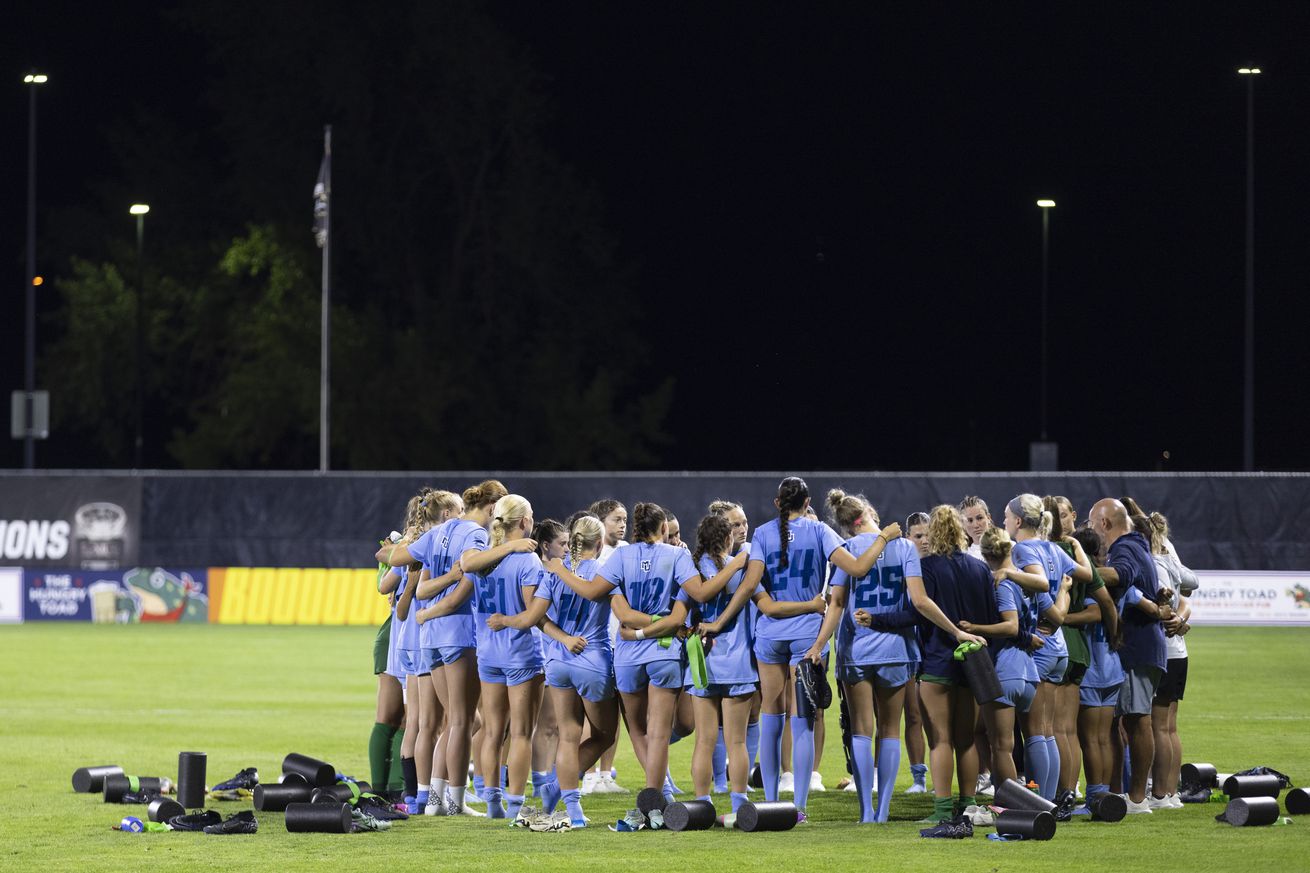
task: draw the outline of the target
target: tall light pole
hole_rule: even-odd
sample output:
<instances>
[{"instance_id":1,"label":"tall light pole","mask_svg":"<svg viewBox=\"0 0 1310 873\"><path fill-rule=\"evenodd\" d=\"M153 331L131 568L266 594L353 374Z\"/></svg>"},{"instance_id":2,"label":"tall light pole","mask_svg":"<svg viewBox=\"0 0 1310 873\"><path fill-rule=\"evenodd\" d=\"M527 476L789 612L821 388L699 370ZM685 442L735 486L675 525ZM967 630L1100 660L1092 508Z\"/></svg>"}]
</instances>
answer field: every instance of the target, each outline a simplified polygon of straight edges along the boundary
<instances>
[{"instance_id":1,"label":"tall light pole","mask_svg":"<svg viewBox=\"0 0 1310 873\"><path fill-rule=\"evenodd\" d=\"M1262 74L1259 67L1243 67L1236 72L1246 78L1247 90L1246 149L1247 161L1245 243L1244 367L1243 436L1243 470L1254 471L1254 122L1253 105L1255 76Z\"/></svg>"},{"instance_id":2,"label":"tall light pole","mask_svg":"<svg viewBox=\"0 0 1310 873\"><path fill-rule=\"evenodd\" d=\"M1050 211L1056 204L1054 200L1040 199L1035 202L1041 208L1042 224L1041 258L1042 264L1041 291L1041 410L1041 431L1040 438L1044 443L1048 438L1047 419L1048 397L1048 304L1049 282L1049 219Z\"/></svg>"},{"instance_id":3,"label":"tall light pole","mask_svg":"<svg viewBox=\"0 0 1310 873\"><path fill-rule=\"evenodd\" d=\"M35 464L34 421L35 365L35 288L38 282L36 271L36 240L35 217L37 118L36 111L37 85L48 82L48 76L33 70L24 76L23 82L29 86L29 143L27 193L27 221L25 295L25 333L24 468L31 469Z\"/></svg>"},{"instance_id":4,"label":"tall light pole","mask_svg":"<svg viewBox=\"0 0 1310 873\"><path fill-rule=\"evenodd\" d=\"M134 469L142 470L143 452L143 410L144 402L143 373L143 308L142 301L144 285L144 264L143 255L144 219L151 209L148 204L132 204L128 213L136 217L137 227L137 285L135 299L135 425L134 448Z\"/></svg>"}]
</instances>

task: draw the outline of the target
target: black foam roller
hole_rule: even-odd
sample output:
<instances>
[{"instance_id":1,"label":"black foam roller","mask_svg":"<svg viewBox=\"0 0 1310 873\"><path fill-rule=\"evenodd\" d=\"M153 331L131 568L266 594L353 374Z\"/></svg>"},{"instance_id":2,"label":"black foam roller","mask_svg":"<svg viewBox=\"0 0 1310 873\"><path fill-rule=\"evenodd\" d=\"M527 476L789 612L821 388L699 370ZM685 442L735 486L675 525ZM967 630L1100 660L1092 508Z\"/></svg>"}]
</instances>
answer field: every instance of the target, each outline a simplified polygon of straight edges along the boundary
<instances>
[{"instance_id":1,"label":"black foam roller","mask_svg":"<svg viewBox=\"0 0 1310 873\"><path fill-rule=\"evenodd\" d=\"M1277 776L1269 775L1261 775L1239 776L1234 775L1228 778L1223 784L1223 792L1231 798L1270 797L1276 798L1281 791L1282 785L1281 781Z\"/></svg>"},{"instance_id":2,"label":"black foam roller","mask_svg":"<svg viewBox=\"0 0 1310 873\"><path fill-rule=\"evenodd\" d=\"M200 809L205 805L207 757L205 753L197 752L180 752L178 763L178 802L186 809Z\"/></svg>"},{"instance_id":3,"label":"black foam roller","mask_svg":"<svg viewBox=\"0 0 1310 873\"><path fill-rule=\"evenodd\" d=\"M85 767L75 770L72 776L72 786L74 791L80 793L94 793L103 791L104 779L109 776L124 775L123 769L116 765L101 765L103 766Z\"/></svg>"},{"instance_id":4,"label":"black foam roller","mask_svg":"<svg viewBox=\"0 0 1310 873\"><path fill-rule=\"evenodd\" d=\"M352 817L349 805L343 803L339 805L306 803L291 803L285 810L286 831L300 833L350 833L352 826Z\"/></svg>"},{"instance_id":5,"label":"black foam roller","mask_svg":"<svg viewBox=\"0 0 1310 873\"><path fill-rule=\"evenodd\" d=\"M345 803L354 804L357 793L363 793L372 790L368 782L362 782L357 785L358 792L352 790L351 785L346 783L339 783L334 785L312 789L310 803Z\"/></svg>"},{"instance_id":6,"label":"black foam roller","mask_svg":"<svg viewBox=\"0 0 1310 873\"><path fill-rule=\"evenodd\" d=\"M299 785L308 787L312 787L306 778L299 773L295 772L284 773L279 777L278 784L285 785Z\"/></svg>"},{"instance_id":7,"label":"black foam roller","mask_svg":"<svg viewBox=\"0 0 1310 873\"><path fill-rule=\"evenodd\" d=\"M747 832L786 831L795 827L798 820L798 812L796 806L789 802L766 802L756 803L746 802L739 807L736 822L737 829Z\"/></svg>"},{"instance_id":8,"label":"black foam roller","mask_svg":"<svg viewBox=\"0 0 1310 873\"><path fill-rule=\"evenodd\" d=\"M652 811L657 810L662 812L666 806L666 801L661 789L653 788L645 788L637 795L637 805L639 810L644 814L648 814Z\"/></svg>"},{"instance_id":9,"label":"black foam roller","mask_svg":"<svg viewBox=\"0 0 1310 873\"><path fill-rule=\"evenodd\" d=\"M761 766L757 763L751 771L748 782L750 788L763 789L763 780Z\"/></svg>"},{"instance_id":10,"label":"black foam roller","mask_svg":"<svg viewBox=\"0 0 1310 873\"><path fill-rule=\"evenodd\" d=\"M1041 797L1028 789L1021 783L1014 779L1006 779L995 790L994 802L996 806L1002 807L1008 810L1027 810L1053 813L1056 808L1055 804Z\"/></svg>"},{"instance_id":11,"label":"black foam roller","mask_svg":"<svg viewBox=\"0 0 1310 873\"><path fill-rule=\"evenodd\" d=\"M254 810L261 811L282 812L292 803L309 803L314 790L302 780L298 780L294 783L270 785L261 784L256 786L253 791Z\"/></svg>"},{"instance_id":12,"label":"black foam roller","mask_svg":"<svg viewBox=\"0 0 1310 873\"><path fill-rule=\"evenodd\" d=\"M1305 788L1296 788L1289 791L1285 797L1285 804L1287 812L1292 815L1299 815L1310 814L1310 792Z\"/></svg>"},{"instance_id":13,"label":"black foam roller","mask_svg":"<svg viewBox=\"0 0 1310 873\"><path fill-rule=\"evenodd\" d=\"M963 660L963 671L976 701L980 704L992 702L999 698L1003 692L992 657L987 649L983 648L966 654Z\"/></svg>"},{"instance_id":14,"label":"black foam roller","mask_svg":"<svg viewBox=\"0 0 1310 873\"><path fill-rule=\"evenodd\" d=\"M1180 770L1180 779L1183 784L1212 789L1219 786L1217 769L1211 764L1205 763L1183 764Z\"/></svg>"},{"instance_id":15,"label":"black foam roller","mask_svg":"<svg viewBox=\"0 0 1310 873\"><path fill-rule=\"evenodd\" d=\"M1087 803L1093 820L1114 823L1121 821L1126 817L1127 807L1125 799L1117 794L1105 792L1089 799Z\"/></svg>"},{"instance_id":16,"label":"black foam roller","mask_svg":"<svg viewBox=\"0 0 1310 873\"><path fill-rule=\"evenodd\" d=\"M103 790L105 802L122 802L124 796L130 792L135 793L132 785L132 780L137 780L137 787L135 791L151 791L162 794L162 785L160 777L131 777L123 775L105 777Z\"/></svg>"},{"instance_id":17,"label":"black foam roller","mask_svg":"<svg viewBox=\"0 0 1310 873\"><path fill-rule=\"evenodd\" d=\"M716 812L712 802L701 800L693 800L684 802L676 802L668 805L663 812L665 824L669 829L677 832L693 830L706 830L715 826Z\"/></svg>"},{"instance_id":18,"label":"black foam roller","mask_svg":"<svg viewBox=\"0 0 1310 873\"><path fill-rule=\"evenodd\" d=\"M1028 839L1046 841L1053 837L1056 830L1056 821L1051 813L1043 811L1012 809L1008 809L996 815L995 826L998 834L1015 835Z\"/></svg>"},{"instance_id":19,"label":"black foam roller","mask_svg":"<svg viewBox=\"0 0 1310 873\"><path fill-rule=\"evenodd\" d=\"M317 787L325 787L336 783L336 768L327 763L296 753L290 753L283 760L282 767L283 773L297 773L305 778L308 784Z\"/></svg>"},{"instance_id":20,"label":"black foam roller","mask_svg":"<svg viewBox=\"0 0 1310 873\"><path fill-rule=\"evenodd\" d=\"M148 816L150 821L158 823L166 823L170 818L185 815L187 811L178 801L165 797L161 797L151 802L148 806Z\"/></svg>"},{"instance_id":21,"label":"black foam roller","mask_svg":"<svg viewBox=\"0 0 1310 873\"><path fill-rule=\"evenodd\" d=\"M1224 815L1229 823L1236 827L1272 825L1279 817L1279 805L1276 797L1261 796L1235 798L1229 801Z\"/></svg>"}]
</instances>

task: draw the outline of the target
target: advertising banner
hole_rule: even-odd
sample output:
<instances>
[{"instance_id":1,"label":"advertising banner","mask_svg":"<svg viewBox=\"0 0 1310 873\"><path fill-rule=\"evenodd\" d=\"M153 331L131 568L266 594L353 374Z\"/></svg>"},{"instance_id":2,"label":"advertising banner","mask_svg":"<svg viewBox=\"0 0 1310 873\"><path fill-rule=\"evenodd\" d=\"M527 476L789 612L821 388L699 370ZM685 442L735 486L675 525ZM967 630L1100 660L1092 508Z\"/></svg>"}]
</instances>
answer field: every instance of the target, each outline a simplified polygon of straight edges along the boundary
<instances>
[{"instance_id":1,"label":"advertising banner","mask_svg":"<svg viewBox=\"0 0 1310 873\"><path fill-rule=\"evenodd\" d=\"M87 570L109 570L137 563L141 530L141 479L132 476L49 477L0 477L0 560L27 568L77 568Z\"/></svg>"},{"instance_id":2,"label":"advertising banner","mask_svg":"<svg viewBox=\"0 0 1310 873\"><path fill-rule=\"evenodd\" d=\"M1272 572L1196 571L1201 586L1188 597L1192 610L1191 624L1198 625L1295 625L1310 627L1310 572Z\"/></svg>"},{"instance_id":3,"label":"advertising banner","mask_svg":"<svg viewBox=\"0 0 1310 873\"><path fill-rule=\"evenodd\" d=\"M223 624L322 625L381 625L390 611L388 599L377 593L377 569L270 568L228 567L209 569L209 621Z\"/></svg>"},{"instance_id":4,"label":"advertising banner","mask_svg":"<svg viewBox=\"0 0 1310 873\"><path fill-rule=\"evenodd\" d=\"M0 567L0 624L11 624L22 623L24 614L23 605L23 573L22 568L14 567Z\"/></svg>"},{"instance_id":5,"label":"advertising banner","mask_svg":"<svg viewBox=\"0 0 1310 873\"><path fill-rule=\"evenodd\" d=\"M22 600L23 616L26 621L92 621L97 623L208 622L208 602L207 569L174 569L138 567L126 570L99 571L78 569L30 570L25 573L24 595Z\"/></svg>"}]
</instances>

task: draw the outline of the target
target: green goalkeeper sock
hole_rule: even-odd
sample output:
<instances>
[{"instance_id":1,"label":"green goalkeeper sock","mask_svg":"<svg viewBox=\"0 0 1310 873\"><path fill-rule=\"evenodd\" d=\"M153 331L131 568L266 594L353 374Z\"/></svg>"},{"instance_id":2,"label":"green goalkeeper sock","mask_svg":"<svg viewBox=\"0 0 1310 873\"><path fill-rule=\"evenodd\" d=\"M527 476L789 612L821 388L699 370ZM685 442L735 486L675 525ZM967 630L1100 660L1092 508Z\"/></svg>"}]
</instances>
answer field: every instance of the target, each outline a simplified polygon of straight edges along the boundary
<instances>
[{"instance_id":1,"label":"green goalkeeper sock","mask_svg":"<svg viewBox=\"0 0 1310 873\"><path fill-rule=\"evenodd\" d=\"M391 740L390 763L386 785L387 791L402 792L404 785L404 769L402 765L402 745L405 731L401 728L396 730Z\"/></svg>"},{"instance_id":2,"label":"green goalkeeper sock","mask_svg":"<svg viewBox=\"0 0 1310 873\"><path fill-rule=\"evenodd\" d=\"M374 723L369 740L369 755L371 774L372 779L371 784L375 786L385 786L390 766L392 739L397 731L395 727L380 723Z\"/></svg>"}]
</instances>

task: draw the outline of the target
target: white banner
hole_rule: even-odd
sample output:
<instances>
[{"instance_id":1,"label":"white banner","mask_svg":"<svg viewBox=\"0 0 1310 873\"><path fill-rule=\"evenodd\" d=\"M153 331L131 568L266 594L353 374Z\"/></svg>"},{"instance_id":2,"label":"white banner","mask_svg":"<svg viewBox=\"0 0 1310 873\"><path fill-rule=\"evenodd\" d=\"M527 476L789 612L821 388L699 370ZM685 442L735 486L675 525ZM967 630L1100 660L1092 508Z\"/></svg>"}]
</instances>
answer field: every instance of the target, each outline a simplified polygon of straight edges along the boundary
<instances>
[{"instance_id":1,"label":"white banner","mask_svg":"<svg viewBox=\"0 0 1310 873\"><path fill-rule=\"evenodd\" d=\"M21 568L0 567L0 624L23 623L23 604L22 600L23 588L23 572Z\"/></svg>"},{"instance_id":2,"label":"white banner","mask_svg":"<svg viewBox=\"0 0 1310 873\"><path fill-rule=\"evenodd\" d=\"M1201 586L1188 597L1192 611L1191 623L1195 625L1293 625L1310 627L1310 572L1278 572L1196 571Z\"/></svg>"}]
</instances>

